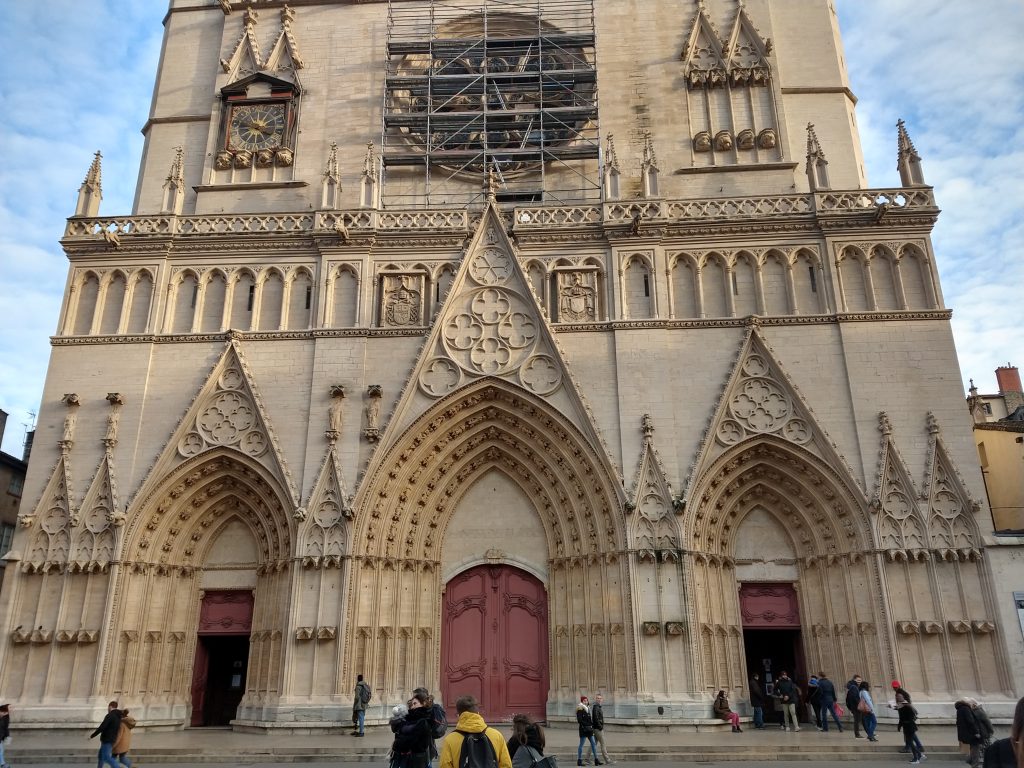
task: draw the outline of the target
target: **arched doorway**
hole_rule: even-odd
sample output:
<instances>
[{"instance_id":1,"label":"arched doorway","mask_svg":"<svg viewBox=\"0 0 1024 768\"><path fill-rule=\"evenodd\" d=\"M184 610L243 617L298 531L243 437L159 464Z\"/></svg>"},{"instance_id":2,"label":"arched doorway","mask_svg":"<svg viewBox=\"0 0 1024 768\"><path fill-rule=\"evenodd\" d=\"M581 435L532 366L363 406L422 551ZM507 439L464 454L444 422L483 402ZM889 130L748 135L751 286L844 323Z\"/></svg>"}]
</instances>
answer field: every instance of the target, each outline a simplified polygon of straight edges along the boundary
<instances>
[{"instance_id":1,"label":"arched doorway","mask_svg":"<svg viewBox=\"0 0 1024 768\"><path fill-rule=\"evenodd\" d=\"M546 703L549 681L547 596L543 583L525 571L508 565L492 564L473 567L450 580L445 589L442 613L442 660L441 679L443 699L450 707L459 696L471 694L477 697L483 717L489 722L508 721L516 713L526 714L537 720L546 720Z\"/></svg>"}]
</instances>

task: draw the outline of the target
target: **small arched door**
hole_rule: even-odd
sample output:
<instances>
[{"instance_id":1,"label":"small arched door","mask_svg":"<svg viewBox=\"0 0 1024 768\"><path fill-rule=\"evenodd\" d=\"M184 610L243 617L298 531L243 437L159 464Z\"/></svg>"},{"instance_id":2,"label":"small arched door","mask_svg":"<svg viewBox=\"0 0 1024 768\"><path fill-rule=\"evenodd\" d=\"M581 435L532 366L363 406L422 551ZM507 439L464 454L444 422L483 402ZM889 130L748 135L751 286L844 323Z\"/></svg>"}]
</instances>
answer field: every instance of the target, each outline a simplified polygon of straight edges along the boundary
<instances>
[{"instance_id":1,"label":"small arched door","mask_svg":"<svg viewBox=\"0 0 1024 768\"><path fill-rule=\"evenodd\" d=\"M442 691L446 706L451 708L458 697L469 694L477 697L483 717L490 723L510 720L517 713L526 714L537 720L546 720L546 702L549 682L547 597L544 585L529 573L509 565L483 565L465 571L448 582L444 593L442 623Z\"/></svg>"}]
</instances>

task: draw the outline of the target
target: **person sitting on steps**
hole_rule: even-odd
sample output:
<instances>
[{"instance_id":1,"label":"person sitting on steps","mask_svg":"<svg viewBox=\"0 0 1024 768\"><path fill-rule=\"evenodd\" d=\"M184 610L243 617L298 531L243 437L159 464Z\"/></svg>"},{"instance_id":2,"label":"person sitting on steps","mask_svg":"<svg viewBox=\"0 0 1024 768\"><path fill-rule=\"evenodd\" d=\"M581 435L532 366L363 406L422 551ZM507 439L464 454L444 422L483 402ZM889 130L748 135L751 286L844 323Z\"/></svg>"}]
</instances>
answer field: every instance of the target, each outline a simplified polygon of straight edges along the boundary
<instances>
[{"instance_id":1,"label":"person sitting on steps","mask_svg":"<svg viewBox=\"0 0 1024 768\"><path fill-rule=\"evenodd\" d=\"M733 733L741 733L739 714L731 710L725 690L719 690L713 706L715 715L724 721L730 721Z\"/></svg>"}]
</instances>

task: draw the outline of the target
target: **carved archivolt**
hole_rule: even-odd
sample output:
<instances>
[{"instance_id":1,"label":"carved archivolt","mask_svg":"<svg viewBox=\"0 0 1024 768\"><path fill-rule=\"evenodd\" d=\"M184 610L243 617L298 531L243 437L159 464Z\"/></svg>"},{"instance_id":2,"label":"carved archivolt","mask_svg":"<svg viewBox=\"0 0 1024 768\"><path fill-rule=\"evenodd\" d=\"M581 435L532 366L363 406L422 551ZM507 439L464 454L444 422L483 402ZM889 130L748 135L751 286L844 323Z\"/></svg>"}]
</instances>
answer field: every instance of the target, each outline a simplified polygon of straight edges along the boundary
<instances>
[{"instance_id":1,"label":"carved archivolt","mask_svg":"<svg viewBox=\"0 0 1024 768\"><path fill-rule=\"evenodd\" d=\"M521 486L537 506L551 543L550 557L554 559L623 549L622 533L624 526L612 473L585 438L540 400L485 381L430 409L396 445L376 460L363 487L374 491L359 499L354 540L361 542L365 555L436 560L446 524L464 490L478 477L496 465Z\"/></svg>"}]
</instances>

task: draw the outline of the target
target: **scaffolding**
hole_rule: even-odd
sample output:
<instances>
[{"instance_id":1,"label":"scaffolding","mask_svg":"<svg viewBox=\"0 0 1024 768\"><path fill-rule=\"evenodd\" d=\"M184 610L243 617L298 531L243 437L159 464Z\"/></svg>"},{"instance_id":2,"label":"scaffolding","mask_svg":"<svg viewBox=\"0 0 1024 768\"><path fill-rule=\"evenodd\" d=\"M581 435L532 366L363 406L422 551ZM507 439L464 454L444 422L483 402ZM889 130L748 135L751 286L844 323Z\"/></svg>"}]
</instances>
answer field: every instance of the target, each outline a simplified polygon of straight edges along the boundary
<instances>
[{"instance_id":1,"label":"scaffolding","mask_svg":"<svg viewBox=\"0 0 1024 768\"><path fill-rule=\"evenodd\" d=\"M491 171L498 181L497 200L505 202L567 203L600 200L599 136L593 0L434 0L423 2L389 0L386 85L383 115L382 167L384 200L390 207L464 205L481 200L483 180Z\"/></svg>"}]
</instances>

